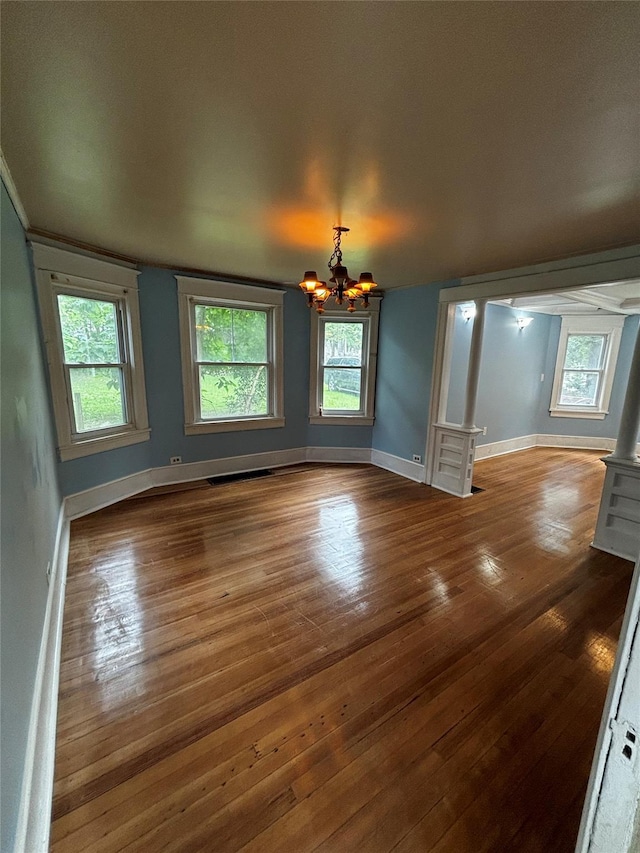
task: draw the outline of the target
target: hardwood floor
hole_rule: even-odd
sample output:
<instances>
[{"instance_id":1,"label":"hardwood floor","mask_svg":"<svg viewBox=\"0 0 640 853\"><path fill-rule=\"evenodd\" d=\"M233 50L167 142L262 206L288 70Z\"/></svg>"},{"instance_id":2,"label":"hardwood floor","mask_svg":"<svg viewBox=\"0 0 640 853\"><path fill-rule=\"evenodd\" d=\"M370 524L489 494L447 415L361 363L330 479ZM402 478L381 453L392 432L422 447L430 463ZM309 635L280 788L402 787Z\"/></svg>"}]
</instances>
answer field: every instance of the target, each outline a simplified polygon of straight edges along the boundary
<instances>
[{"instance_id":1,"label":"hardwood floor","mask_svg":"<svg viewBox=\"0 0 640 853\"><path fill-rule=\"evenodd\" d=\"M572 851L605 694L633 568L631 563L589 548L604 471L598 452L537 449L477 463L475 481L485 490L463 501L372 467L306 466L257 480L198 488L129 501L73 522L64 624L52 836L52 851L283 851L479 853L483 851Z\"/></svg>"}]
</instances>

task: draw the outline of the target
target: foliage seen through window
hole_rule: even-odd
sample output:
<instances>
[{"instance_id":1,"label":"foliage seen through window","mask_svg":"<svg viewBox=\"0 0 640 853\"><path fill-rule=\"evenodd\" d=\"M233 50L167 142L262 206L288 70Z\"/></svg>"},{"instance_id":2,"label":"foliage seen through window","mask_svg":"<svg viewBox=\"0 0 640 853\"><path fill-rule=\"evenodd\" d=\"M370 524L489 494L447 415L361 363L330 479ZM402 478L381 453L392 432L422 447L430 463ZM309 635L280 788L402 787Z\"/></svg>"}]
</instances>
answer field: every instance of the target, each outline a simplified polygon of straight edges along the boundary
<instances>
[{"instance_id":1,"label":"foliage seen through window","mask_svg":"<svg viewBox=\"0 0 640 853\"><path fill-rule=\"evenodd\" d=\"M196 357L199 385L200 413L202 420L236 417L264 416L269 414L268 374L269 370L268 347L268 311L230 308L213 305L195 304Z\"/></svg>"},{"instance_id":2,"label":"foliage seen through window","mask_svg":"<svg viewBox=\"0 0 640 853\"><path fill-rule=\"evenodd\" d=\"M100 430L126 424L127 417L124 388L124 360L122 356L119 314L116 302L63 294L57 296L64 357L64 365L71 394L75 431L79 433Z\"/></svg>"}]
</instances>

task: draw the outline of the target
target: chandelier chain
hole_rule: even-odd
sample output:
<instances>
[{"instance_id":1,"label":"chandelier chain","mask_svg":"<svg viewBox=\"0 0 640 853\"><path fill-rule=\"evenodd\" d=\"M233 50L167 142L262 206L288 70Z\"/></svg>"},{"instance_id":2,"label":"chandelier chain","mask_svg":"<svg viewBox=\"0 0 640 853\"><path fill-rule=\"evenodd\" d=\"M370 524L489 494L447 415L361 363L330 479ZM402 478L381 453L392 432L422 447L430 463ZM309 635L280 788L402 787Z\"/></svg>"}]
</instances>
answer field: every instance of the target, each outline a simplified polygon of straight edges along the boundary
<instances>
[{"instance_id":1,"label":"chandelier chain","mask_svg":"<svg viewBox=\"0 0 640 853\"><path fill-rule=\"evenodd\" d=\"M343 230L347 230L337 226L334 230L334 250L328 261L328 267L331 271L335 265L342 265L341 239Z\"/></svg>"}]
</instances>

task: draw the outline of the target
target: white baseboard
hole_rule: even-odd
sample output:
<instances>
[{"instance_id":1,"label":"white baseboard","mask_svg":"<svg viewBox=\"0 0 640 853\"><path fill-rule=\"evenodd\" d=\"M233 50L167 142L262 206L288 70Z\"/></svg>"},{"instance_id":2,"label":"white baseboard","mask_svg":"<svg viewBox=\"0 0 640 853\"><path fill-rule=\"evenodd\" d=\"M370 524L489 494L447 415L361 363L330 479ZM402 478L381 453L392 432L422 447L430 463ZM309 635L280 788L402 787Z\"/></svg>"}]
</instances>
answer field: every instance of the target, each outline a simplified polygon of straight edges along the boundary
<instances>
[{"instance_id":1,"label":"white baseboard","mask_svg":"<svg viewBox=\"0 0 640 853\"><path fill-rule=\"evenodd\" d=\"M534 447L545 447L575 449L586 449L610 452L615 449L616 439L603 437L568 436L562 435L534 434L481 445L476 447L475 461L518 451ZM640 456L640 444L638 444L637 451Z\"/></svg>"},{"instance_id":2,"label":"white baseboard","mask_svg":"<svg viewBox=\"0 0 640 853\"><path fill-rule=\"evenodd\" d=\"M151 488L155 484L153 480L153 469L148 469L102 484L66 497L64 503L66 517L71 520L106 507L112 504Z\"/></svg>"},{"instance_id":3,"label":"white baseboard","mask_svg":"<svg viewBox=\"0 0 640 853\"><path fill-rule=\"evenodd\" d=\"M615 448L616 442L615 438L555 435L538 434L537 439L537 446L560 448L585 449L611 451Z\"/></svg>"},{"instance_id":4,"label":"white baseboard","mask_svg":"<svg viewBox=\"0 0 640 853\"><path fill-rule=\"evenodd\" d=\"M306 461L310 462L339 463L361 463L371 463L371 454L372 452L370 448L345 447L306 447Z\"/></svg>"},{"instance_id":5,"label":"white baseboard","mask_svg":"<svg viewBox=\"0 0 640 853\"><path fill-rule=\"evenodd\" d=\"M214 477L298 464L306 460L306 447L253 454L167 466L151 469L152 486L158 486L169 485Z\"/></svg>"},{"instance_id":6,"label":"white baseboard","mask_svg":"<svg viewBox=\"0 0 640 853\"><path fill-rule=\"evenodd\" d=\"M65 517L64 505L60 508L52 565L52 569L35 680L25 758L25 766L15 840L14 853L48 853L53 789L58 693L63 616L69 541L69 520Z\"/></svg>"},{"instance_id":7,"label":"white baseboard","mask_svg":"<svg viewBox=\"0 0 640 853\"><path fill-rule=\"evenodd\" d=\"M537 446L538 435L533 434L476 446L475 458L476 462L483 459L515 452Z\"/></svg>"},{"instance_id":8,"label":"white baseboard","mask_svg":"<svg viewBox=\"0 0 640 853\"><path fill-rule=\"evenodd\" d=\"M421 464L375 449L351 447L300 447L297 448L187 463L144 470L68 496L64 501L66 519L77 518L123 500L155 486L172 485L212 477L298 464L305 462L358 464L369 463L416 482L425 482L425 466ZM610 451L615 447L615 439L537 434L482 445L476 448L476 461L539 446L590 449Z\"/></svg>"},{"instance_id":9,"label":"white baseboard","mask_svg":"<svg viewBox=\"0 0 640 853\"><path fill-rule=\"evenodd\" d=\"M424 466L380 451L355 447L301 447L291 449L166 466L144 470L68 496L64 502L66 519L71 520L101 509L156 486L172 485L202 479L270 468L281 467L308 462L354 464L372 464L417 482L424 482Z\"/></svg>"},{"instance_id":10,"label":"white baseboard","mask_svg":"<svg viewBox=\"0 0 640 853\"><path fill-rule=\"evenodd\" d=\"M424 483L425 479L425 468L423 464L418 463L375 449L371 449L371 463L379 467L419 483Z\"/></svg>"}]
</instances>

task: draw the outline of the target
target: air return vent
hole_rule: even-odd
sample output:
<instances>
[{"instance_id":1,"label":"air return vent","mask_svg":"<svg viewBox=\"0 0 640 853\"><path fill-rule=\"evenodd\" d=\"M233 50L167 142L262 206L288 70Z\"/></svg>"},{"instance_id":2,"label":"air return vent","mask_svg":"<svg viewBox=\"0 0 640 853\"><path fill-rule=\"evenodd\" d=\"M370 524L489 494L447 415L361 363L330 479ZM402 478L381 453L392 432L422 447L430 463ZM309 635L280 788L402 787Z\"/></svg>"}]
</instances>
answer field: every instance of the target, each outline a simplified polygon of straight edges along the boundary
<instances>
[{"instance_id":1,"label":"air return vent","mask_svg":"<svg viewBox=\"0 0 640 853\"><path fill-rule=\"evenodd\" d=\"M273 471L268 469L264 469L262 470L258 470L207 478L207 482L213 486L242 481L250 480L269 476L273 475Z\"/></svg>"}]
</instances>

